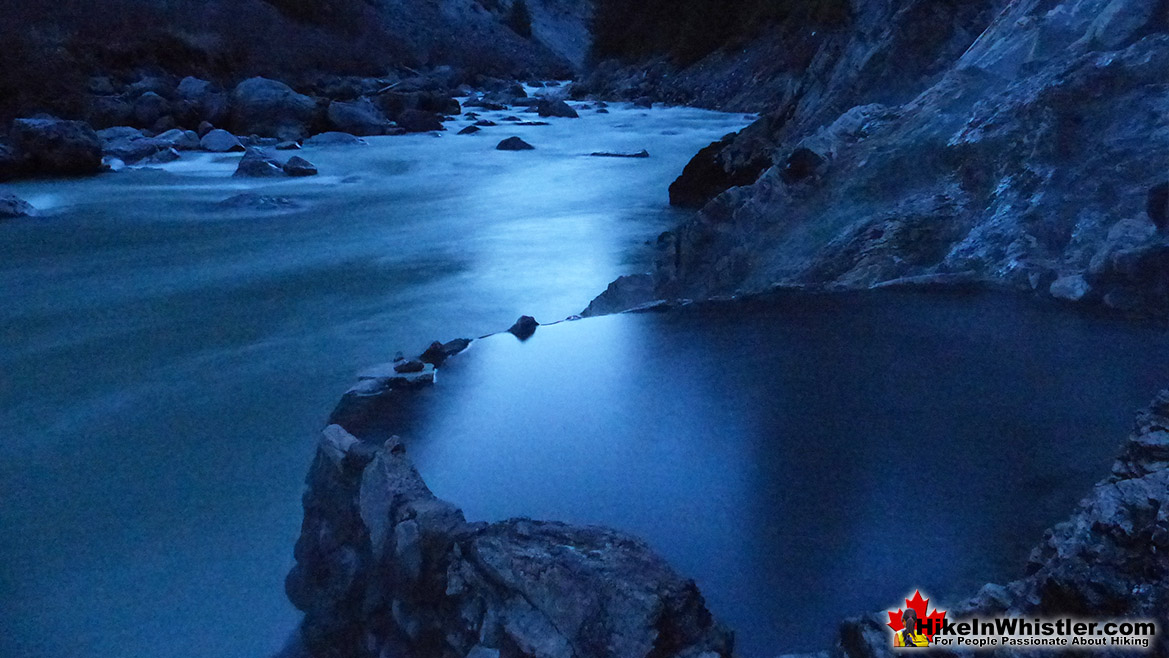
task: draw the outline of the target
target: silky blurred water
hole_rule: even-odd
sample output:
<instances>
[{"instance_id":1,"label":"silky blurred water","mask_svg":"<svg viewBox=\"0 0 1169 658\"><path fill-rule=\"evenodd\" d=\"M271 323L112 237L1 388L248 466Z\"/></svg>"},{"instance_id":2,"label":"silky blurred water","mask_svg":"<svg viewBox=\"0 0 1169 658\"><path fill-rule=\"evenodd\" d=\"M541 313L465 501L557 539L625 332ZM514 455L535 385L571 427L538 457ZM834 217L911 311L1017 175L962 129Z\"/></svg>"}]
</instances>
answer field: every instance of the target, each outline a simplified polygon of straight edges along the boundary
<instances>
[{"instance_id":1,"label":"silky blurred water","mask_svg":"<svg viewBox=\"0 0 1169 658\"><path fill-rule=\"evenodd\" d=\"M460 504L471 521L521 516L614 526L644 538L683 574L696 579L712 611L735 631L739 656L758 658L830 648L842 618L897 608L920 587L943 610L987 584L1022 577L1029 550L1105 476L1133 422L1134 412L1169 382L1169 338L1159 329L1082 316L1007 295L930 295L872 292L824 297L794 297L665 313L614 316L542 327L525 343L506 333L480 341L441 370L438 385L404 433L412 457L435 494Z\"/></svg>"},{"instance_id":2,"label":"silky blurred water","mask_svg":"<svg viewBox=\"0 0 1169 658\"><path fill-rule=\"evenodd\" d=\"M266 181L231 179L238 156L191 155L162 169L126 171L85 180L21 182L2 186L43 210L39 217L0 222L0 512L0 655L18 658L148 658L268 655L282 644L298 619L282 591L301 517L300 498L317 431L356 371L402 350L418 352L431 340L477 335L508 326L521 312L552 320L578 312L617 275L649 269L649 242L679 219L667 206L667 186L697 149L746 123L742 117L681 108L644 111L616 105L608 116L583 110L581 120L551 119L549 126L487 128L476 136L455 136L461 120L446 134L371 139L365 148L306 149L299 154L317 164L322 174L313 179ZM217 204L242 191L287 197L299 207L275 213L223 209ZM495 151L498 140L517 134L538 147L525 153ZM586 157L592 151L636 151L644 148L653 156L643 161Z\"/></svg>"}]
</instances>

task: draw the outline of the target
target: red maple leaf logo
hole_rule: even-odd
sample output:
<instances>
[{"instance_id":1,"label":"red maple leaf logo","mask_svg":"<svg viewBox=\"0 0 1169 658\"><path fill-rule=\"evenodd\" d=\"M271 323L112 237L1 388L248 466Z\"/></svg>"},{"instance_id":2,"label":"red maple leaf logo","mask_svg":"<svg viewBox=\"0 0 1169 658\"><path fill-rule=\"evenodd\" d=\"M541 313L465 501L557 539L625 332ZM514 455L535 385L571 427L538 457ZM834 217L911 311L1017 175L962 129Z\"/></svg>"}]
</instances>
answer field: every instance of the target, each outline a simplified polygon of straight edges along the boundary
<instances>
[{"instance_id":1,"label":"red maple leaf logo","mask_svg":"<svg viewBox=\"0 0 1169 658\"><path fill-rule=\"evenodd\" d=\"M907 607L914 610L922 624L922 632L932 643L935 632L941 628L941 624L945 618L946 612L935 609L927 615L927 609L929 605L929 600L922 597L920 591L916 591L914 597L904 601ZM896 633L904 629L904 624L902 618L905 608L899 608L896 612L888 611L889 621L888 626Z\"/></svg>"}]
</instances>

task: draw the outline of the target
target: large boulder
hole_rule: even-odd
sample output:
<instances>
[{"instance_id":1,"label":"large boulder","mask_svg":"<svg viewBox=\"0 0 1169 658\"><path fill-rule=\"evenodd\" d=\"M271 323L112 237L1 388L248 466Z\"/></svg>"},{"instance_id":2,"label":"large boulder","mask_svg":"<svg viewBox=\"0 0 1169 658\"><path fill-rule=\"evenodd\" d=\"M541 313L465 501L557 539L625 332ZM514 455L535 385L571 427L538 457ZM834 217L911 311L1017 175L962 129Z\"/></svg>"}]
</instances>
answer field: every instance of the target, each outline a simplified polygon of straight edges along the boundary
<instances>
[{"instance_id":1,"label":"large boulder","mask_svg":"<svg viewBox=\"0 0 1169 658\"><path fill-rule=\"evenodd\" d=\"M184 130L176 128L157 135L154 139L165 143L177 150L195 150L200 148L200 139L195 131L188 130Z\"/></svg>"},{"instance_id":2,"label":"large boulder","mask_svg":"<svg viewBox=\"0 0 1169 658\"><path fill-rule=\"evenodd\" d=\"M204 135L200 141L200 146L205 150L212 152L220 152L243 151L244 147L236 136L225 130L221 129L212 129Z\"/></svg>"},{"instance_id":3,"label":"large boulder","mask_svg":"<svg viewBox=\"0 0 1169 658\"><path fill-rule=\"evenodd\" d=\"M397 117L396 122L399 127L407 132L422 132L439 131L444 130L442 123L441 117L436 113L419 110L406 110Z\"/></svg>"},{"instance_id":4,"label":"large boulder","mask_svg":"<svg viewBox=\"0 0 1169 658\"><path fill-rule=\"evenodd\" d=\"M384 134L391 124L382 112L367 98L363 98L352 101L334 101L329 104L327 115L329 122L337 131L349 133L358 136L371 136Z\"/></svg>"},{"instance_id":5,"label":"large boulder","mask_svg":"<svg viewBox=\"0 0 1169 658\"><path fill-rule=\"evenodd\" d=\"M13 146L21 161L21 168L30 173L57 175L76 175L99 173L102 169L102 143L95 131L86 123L79 121L70 121L53 118L37 118L33 119L15 119L10 132Z\"/></svg>"},{"instance_id":6,"label":"large boulder","mask_svg":"<svg viewBox=\"0 0 1169 658\"><path fill-rule=\"evenodd\" d=\"M542 100L536 105L539 116L546 117L579 118L578 113L563 100Z\"/></svg>"},{"instance_id":7,"label":"large boulder","mask_svg":"<svg viewBox=\"0 0 1169 658\"><path fill-rule=\"evenodd\" d=\"M403 112L407 110L417 110L438 113L446 115L454 115L461 112L461 106L457 100L445 94L428 91L405 92L395 91L389 91L374 96L373 101L389 118L396 118Z\"/></svg>"},{"instance_id":8,"label":"large boulder","mask_svg":"<svg viewBox=\"0 0 1169 658\"><path fill-rule=\"evenodd\" d=\"M748 140L740 134L731 134L700 150L685 167L682 173L669 187L670 205L694 208L700 208L717 196L731 187L749 185L755 182L763 171L772 166L772 159L769 151L764 148L753 150L738 147Z\"/></svg>"},{"instance_id":9,"label":"large boulder","mask_svg":"<svg viewBox=\"0 0 1169 658\"><path fill-rule=\"evenodd\" d=\"M169 113L170 107L168 101L160 95L152 91L148 91L140 96L134 103L133 110L134 119L137 125L145 127L151 127Z\"/></svg>"},{"instance_id":10,"label":"large boulder","mask_svg":"<svg viewBox=\"0 0 1169 658\"><path fill-rule=\"evenodd\" d=\"M275 137L285 140L295 140L306 136L317 114L317 106L312 98L298 93L282 82L260 77L254 77L240 83L232 93L231 114L232 127L237 134L256 134Z\"/></svg>"},{"instance_id":11,"label":"large boulder","mask_svg":"<svg viewBox=\"0 0 1169 658\"><path fill-rule=\"evenodd\" d=\"M197 78L188 76L179 82L177 92L180 100L176 107L181 110L182 118L191 126L203 121L214 123L222 123L228 116L229 100L227 94L217 88L210 82Z\"/></svg>"}]
</instances>

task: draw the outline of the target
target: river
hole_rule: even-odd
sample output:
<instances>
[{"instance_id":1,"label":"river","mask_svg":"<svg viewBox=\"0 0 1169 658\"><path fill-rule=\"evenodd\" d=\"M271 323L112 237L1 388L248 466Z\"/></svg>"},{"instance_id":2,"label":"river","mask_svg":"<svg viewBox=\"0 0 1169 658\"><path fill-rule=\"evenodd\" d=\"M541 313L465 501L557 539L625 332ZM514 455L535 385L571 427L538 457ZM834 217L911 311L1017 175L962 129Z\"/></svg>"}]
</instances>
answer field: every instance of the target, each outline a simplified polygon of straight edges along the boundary
<instances>
[{"instance_id":1,"label":"river","mask_svg":"<svg viewBox=\"0 0 1169 658\"><path fill-rule=\"evenodd\" d=\"M744 117L682 108L643 110L616 105L608 115L585 110L581 119L550 119L552 126L494 127L474 136L431 135L373 138L366 147L306 149L300 154L319 166L320 177L275 181L231 178L238 155L189 154L176 163L80 180L28 181L3 185L41 209L41 216L0 224L0 556L0 655L22 658L186 658L193 655L263 657L279 649L298 619L282 591L301 517L300 496L318 431L355 372L400 350L416 353L432 340L477 335L508 326L521 312L552 320L578 312L617 275L648 269L649 242L680 219L667 205L667 186L698 149L749 122ZM272 212L221 205L241 192L283 197L291 203ZM537 146L533 152L499 152L493 146L513 134ZM588 158L592 151L635 151L645 148L650 159Z\"/></svg>"}]
</instances>

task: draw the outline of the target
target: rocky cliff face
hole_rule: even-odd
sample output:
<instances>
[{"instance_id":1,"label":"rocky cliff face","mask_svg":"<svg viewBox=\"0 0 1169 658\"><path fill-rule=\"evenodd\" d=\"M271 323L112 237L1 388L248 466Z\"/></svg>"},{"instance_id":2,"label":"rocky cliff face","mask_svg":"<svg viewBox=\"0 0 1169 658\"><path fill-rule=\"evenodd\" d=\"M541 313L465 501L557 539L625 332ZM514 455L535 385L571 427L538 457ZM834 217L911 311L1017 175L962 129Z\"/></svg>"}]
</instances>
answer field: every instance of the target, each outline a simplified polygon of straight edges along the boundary
<instances>
[{"instance_id":1,"label":"rocky cliff face","mask_svg":"<svg viewBox=\"0 0 1169 658\"><path fill-rule=\"evenodd\" d=\"M489 524L468 522L457 507L434 496L409 460L397 436L383 442L359 439L341 426L392 429L416 393L433 382L433 366L466 346L466 340L433 346L417 360L371 369L340 404L322 437L307 480L302 533L295 547L296 565L285 582L289 598L305 615L300 638L304 653L317 658L393 657L398 658L603 658L730 658L731 635L713 621L694 583L679 576L640 540L608 529L520 519Z\"/></svg>"},{"instance_id":2,"label":"rocky cliff face","mask_svg":"<svg viewBox=\"0 0 1169 658\"><path fill-rule=\"evenodd\" d=\"M1163 239L1169 154L1169 25L1163 0L1020 0L1002 2L856 0L847 24L801 41L806 66L785 68L762 79L768 111L756 124L702 153L670 191L677 203L705 206L695 217L661 239L656 279L658 296L698 298L792 284L865 287L910 279L983 281L1122 310L1164 315L1169 309L1169 284ZM677 76L655 81L650 70L631 93L653 92L668 98L729 54L715 54ZM747 102L734 90L720 99L734 108Z\"/></svg>"}]
</instances>

